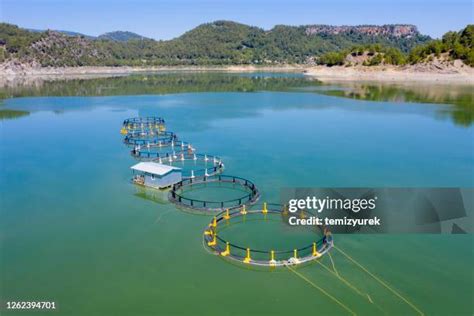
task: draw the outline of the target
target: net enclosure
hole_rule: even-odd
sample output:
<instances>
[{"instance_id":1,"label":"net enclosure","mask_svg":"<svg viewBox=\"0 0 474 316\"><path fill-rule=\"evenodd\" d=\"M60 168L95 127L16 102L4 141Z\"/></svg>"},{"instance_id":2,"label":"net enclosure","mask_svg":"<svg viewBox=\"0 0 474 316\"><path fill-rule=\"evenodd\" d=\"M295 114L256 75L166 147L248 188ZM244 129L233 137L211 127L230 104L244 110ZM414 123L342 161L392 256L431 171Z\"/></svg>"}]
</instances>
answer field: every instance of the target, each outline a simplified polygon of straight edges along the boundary
<instances>
[{"instance_id":1,"label":"net enclosure","mask_svg":"<svg viewBox=\"0 0 474 316\"><path fill-rule=\"evenodd\" d=\"M182 141L170 141L172 142L160 143L156 145L148 143L144 145L139 144L134 146L130 152L132 156L138 160L146 161L155 160L166 159L172 161L178 159L183 159L184 155L190 155L194 154L195 149L192 145L186 142Z\"/></svg>"},{"instance_id":2,"label":"net enclosure","mask_svg":"<svg viewBox=\"0 0 474 316\"><path fill-rule=\"evenodd\" d=\"M284 221L288 214L286 207L276 204L270 204L264 203L258 207L250 209L244 205L237 209L231 210L227 209L214 216L211 222L204 231L203 236L205 246L209 248L211 252L234 262L250 265L264 267L281 267L291 265L299 265L311 262L320 258L328 252L333 246L333 239L331 233L323 227L317 226L313 227L314 233L311 241L306 240L307 244L300 245L296 245L287 249L273 249L253 248L246 244L239 244L220 235L226 225L245 225L248 222L257 220L259 225L269 225L269 216L275 216ZM239 226L237 230L243 234L247 233L243 227ZM256 235L255 238L264 238L261 233ZM271 238L278 238L278 236L268 236ZM237 221L237 223L232 224L232 221Z\"/></svg>"},{"instance_id":3,"label":"net enclosure","mask_svg":"<svg viewBox=\"0 0 474 316\"><path fill-rule=\"evenodd\" d=\"M165 122L163 118L152 116L148 117L139 117L129 118L124 120L122 125L121 132L124 135L135 132L150 133L165 131Z\"/></svg>"},{"instance_id":4,"label":"net enclosure","mask_svg":"<svg viewBox=\"0 0 474 316\"><path fill-rule=\"evenodd\" d=\"M182 169L182 175L183 179L202 177L206 176L207 177L216 175L222 173L224 169L224 165L221 158L217 156L205 154L201 154L188 151L182 151L177 153L173 156L169 158L154 160L163 163L167 163L174 166Z\"/></svg>"},{"instance_id":5,"label":"net enclosure","mask_svg":"<svg viewBox=\"0 0 474 316\"><path fill-rule=\"evenodd\" d=\"M126 134L124 138L124 144L131 146L148 146L146 147L154 146L158 147L175 145L177 141L177 136L173 132L165 131L151 133L141 132L135 132L130 133Z\"/></svg>"},{"instance_id":6,"label":"net enclosure","mask_svg":"<svg viewBox=\"0 0 474 316\"><path fill-rule=\"evenodd\" d=\"M232 209L239 208L245 205L252 205L259 199L260 194L254 183L249 180L239 177L221 174L212 176L204 176L185 179L175 184L172 188L169 194L169 200L180 207L202 212L207 213L213 213L222 211L226 209ZM206 193L206 198L195 198L195 193L199 193L201 197ZM230 194L224 195L221 191L229 192L233 191L231 196Z\"/></svg>"}]
</instances>

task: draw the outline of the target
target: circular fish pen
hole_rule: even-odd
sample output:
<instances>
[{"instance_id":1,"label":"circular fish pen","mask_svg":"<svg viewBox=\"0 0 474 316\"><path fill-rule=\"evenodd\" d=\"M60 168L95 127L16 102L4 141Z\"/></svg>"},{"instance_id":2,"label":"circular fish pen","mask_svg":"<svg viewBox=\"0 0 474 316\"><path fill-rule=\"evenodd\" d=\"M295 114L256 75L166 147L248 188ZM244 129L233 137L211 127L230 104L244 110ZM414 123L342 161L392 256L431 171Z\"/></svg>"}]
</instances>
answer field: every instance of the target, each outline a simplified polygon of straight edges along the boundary
<instances>
[{"instance_id":1,"label":"circular fish pen","mask_svg":"<svg viewBox=\"0 0 474 316\"><path fill-rule=\"evenodd\" d=\"M293 245L283 249L273 248L265 249L265 246L256 247L241 241L233 241L221 233L227 228L236 226L235 230L241 235L249 234L248 230L243 233L242 225L253 225L257 228L256 233L257 238L253 238L260 240L267 238L274 240L274 234L265 234L264 226L271 222L280 221L279 225L285 225L287 232L298 228L289 226L285 220L288 216L288 211L277 204L270 204L264 203L261 207L249 209L243 206L241 208L232 210L228 209L216 215L205 230L203 235L205 246L213 253L234 262L250 265L264 267L279 267L306 264L316 260L326 254L333 246L333 241L331 233L322 227L314 226L304 229L312 231L307 231L304 240L300 240ZM308 241L308 235L311 239L311 242ZM279 238L283 238L280 233ZM289 243L294 242L289 239Z\"/></svg>"},{"instance_id":2,"label":"circular fish pen","mask_svg":"<svg viewBox=\"0 0 474 316\"><path fill-rule=\"evenodd\" d=\"M160 163L163 161L172 162L179 159L184 159L185 155L191 155L194 153L194 149L191 144L181 141L172 141L168 143L159 143L159 145L153 145L149 144L143 145L136 145L130 152L132 156L138 160L145 161L154 161Z\"/></svg>"},{"instance_id":3,"label":"circular fish pen","mask_svg":"<svg viewBox=\"0 0 474 316\"><path fill-rule=\"evenodd\" d=\"M216 156L204 154L200 154L181 151L176 154L175 156L170 159L162 159L154 160L160 163L165 163L175 167L178 167L182 169L182 175L183 179L186 179L198 177L207 177L216 175L222 173L224 169L224 165L221 158Z\"/></svg>"},{"instance_id":4,"label":"circular fish pen","mask_svg":"<svg viewBox=\"0 0 474 316\"><path fill-rule=\"evenodd\" d=\"M150 131L154 130L159 131L165 131L165 120L160 117L150 116L152 117L137 117L125 119L123 122L121 132L123 134L127 134L134 131Z\"/></svg>"},{"instance_id":5,"label":"circular fish pen","mask_svg":"<svg viewBox=\"0 0 474 316\"><path fill-rule=\"evenodd\" d=\"M186 179L173 185L169 195L169 200L180 207L191 210L204 213L213 213L222 211L228 209L230 210L247 206L256 203L260 196L259 192L254 183L249 180L240 177L225 175L216 175L214 176L205 176ZM195 197L197 194L200 198Z\"/></svg>"},{"instance_id":6,"label":"circular fish pen","mask_svg":"<svg viewBox=\"0 0 474 316\"><path fill-rule=\"evenodd\" d=\"M139 132L135 131L127 134L124 138L124 143L127 145L134 146L138 145L143 146L168 146L172 143L177 141L177 136L172 132L163 131L161 132L155 132L151 134L144 132Z\"/></svg>"}]
</instances>

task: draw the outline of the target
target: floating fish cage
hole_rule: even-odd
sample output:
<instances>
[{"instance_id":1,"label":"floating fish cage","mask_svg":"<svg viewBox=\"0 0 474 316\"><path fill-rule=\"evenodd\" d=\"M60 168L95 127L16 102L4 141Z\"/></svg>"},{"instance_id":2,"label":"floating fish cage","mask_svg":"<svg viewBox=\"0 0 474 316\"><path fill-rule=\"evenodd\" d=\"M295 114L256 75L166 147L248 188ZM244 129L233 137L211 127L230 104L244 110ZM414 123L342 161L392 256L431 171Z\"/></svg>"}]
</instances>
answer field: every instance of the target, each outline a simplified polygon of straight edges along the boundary
<instances>
[{"instance_id":1,"label":"floating fish cage","mask_svg":"<svg viewBox=\"0 0 474 316\"><path fill-rule=\"evenodd\" d=\"M245 205L252 205L259 199L260 195L258 190L254 183L249 180L235 176L221 175L205 176L185 179L173 185L169 195L169 200L178 206L187 209L205 213L213 213L222 211L226 209L234 209L239 208ZM237 197L220 200L216 198L211 200L195 199L187 194L197 190L216 190L211 195L216 196L220 187L211 187L210 184L216 184L240 193L245 192Z\"/></svg>"},{"instance_id":2,"label":"floating fish cage","mask_svg":"<svg viewBox=\"0 0 474 316\"><path fill-rule=\"evenodd\" d=\"M224 165L221 158L216 156L204 154L197 154L191 151L180 151L182 150L175 151L153 152L143 151L143 152L132 150L132 155L141 161L152 161L161 164L173 166L182 169L182 178L185 179L207 176L207 177L216 175L222 173L224 169Z\"/></svg>"},{"instance_id":3,"label":"floating fish cage","mask_svg":"<svg viewBox=\"0 0 474 316\"><path fill-rule=\"evenodd\" d=\"M163 136L169 134L164 130L159 130L155 128L144 127L143 129L129 130L124 135L129 138L152 138L156 136Z\"/></svg>"},{"instance_id":4,"label":"floating fish cage","mask_svg":"<svg viewBox=\"0 0 474 316\"><path fill-rule=\"evenodd\" d=\"M124 137L124 143L127 145L131 145L135 146L137 145L150 147L151 146L158 146L158 147L171 145L173 142L177 142L177 136L172 132L162 131L164 132L159 132L152 134L148 134L141 132L135 132L128 134Z\"/></svg>"},{"instance_id":5,"label":"floating fish cage","mask_svg":"<svg viewBox=\"0 0 474 316\"><path fill-rule=\"evenodd\" d=\"M312 243L289 249L258 249L223 238L223 226L238 225L232 221L241 223L257 221L273 216L281 216L283 221L288 212L284 206L264 203L261 208L254 205L260 197L260 193L253 182L244 178L221 174L224 168L221 158L211 155L195 153L195 149L189 143L179 140L174 133L165 131L165 121L160 117L127 118L123 123L121 132L124 136L124 143L133 147L130 154L141 162L131 167L133 171L133 182L141 186L157 189L171 188L167 194L168 200L183 209L206 214L217 214L203 233L205 245L215 254L234 262L261 267L275 267L305 264L320 258L333 247L333 240L329 231L317 226L311 232ZM139 197L150 198L148 192L142 191ZM152 194L152 198L162 202L162 198L158 199ZM162 195L163 191L157 190ZM319 230L319 236L315 230Z\"/></svg>"},{"instance_id":6,"label":"floating fish cage","mask_svg":"<svg viewBox=\"0 0 474 316\"><path fill-rule=\"evenodd\" d=\"M219 231L223 225L238 225L238 223L230 223L236 220L242 224L256 219L262 221L262 225L267 225L267 217L273 215L278 215L283 221L288 216L288 212L282 205L265 203L259 209L249 209L244 205L238 209L232 210L228 209L216 215L203 233L204 243L213 253L229 260L247 265L266 267L278 267L298 265L309 263L320 258L328 252L333 246L333 239L331 233L327 229L317 226L314 228L319 231L314 233L314 240L306 245L289 249L254 249L246 245L241 245L225 239L220 236Z\"/></svg>"},{"instance_id":7,"label":"floating fish cage","mask_svg":"<svg viewBox=\"0 0 474 316\"><path fill-rule=\"evenodd\" d=\"M125 135L131 132L138 131L143 131L147 130L149 131L153 130L160 131L165 131L165 122L163 118L157 117L151 116L153 117L139 117L129 118L125 120L122 125L121 133Z\"/></svg>"},{"instance_id":8,"label":"floating fish cage","mask_svg":"<svg viewBox=\"0 0 474 316\"><path fill-rule=\"evenodd\" d=\"M182 151L172 156L165 158L160 158L156 161L167 164L169 164L182 169L182 175L183 179L202 177L206 176L207 177L216 175L222 173L224 169L224 165L221 158L216 156L204 154L199 154L191 152L186 151Z\"/></svg>"},{"instance_id":9,"label":"floating fish cage","mask_svg":"<svg viewBox=\"0 0 474 316\"><path fill-rule=\"evenodd\" d=\"M194 149L191 144L185 142L179 141L175 142L173 141L166 145L155 146L151 145L136 145L130 152L132 156L138 160L145 161L156 161L160 163L161 160L165 161L172 162L179 159L182 159L183 155L187 154L190 155L194 153Z\"/></svg>"}]
</instances>

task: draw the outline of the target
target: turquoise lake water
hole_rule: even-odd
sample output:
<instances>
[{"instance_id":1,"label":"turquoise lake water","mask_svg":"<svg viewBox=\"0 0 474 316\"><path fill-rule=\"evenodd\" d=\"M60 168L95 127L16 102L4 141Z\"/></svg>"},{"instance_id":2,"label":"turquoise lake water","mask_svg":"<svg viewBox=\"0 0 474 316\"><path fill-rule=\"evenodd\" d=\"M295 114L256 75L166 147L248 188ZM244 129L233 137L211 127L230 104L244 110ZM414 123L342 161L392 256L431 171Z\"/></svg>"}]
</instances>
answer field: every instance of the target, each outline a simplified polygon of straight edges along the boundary
<instances>
[{"instance_id":1,"label":"turquoise lake water","mask_svg":"<svg viewBox=\"0 0 474 316\"><path fill-rule=\"evenodd\" d=\"M333 267L329 258L297 270L257 271L234 265L210 254L203 247L201 234L211 217L182 212L166 201L166 194L141 189L131 184L131 166L135 163L119 132L123 120L130 117L155 115L166 119L167 128L195 147L198 152L220 156L226 165L225 174L251 179L263 194L260 201L279 202L280 189L287 187L474 187L474 128L472 124L472 94L444 95L429 99L426 94L415 98L401 89L390 87L390 93L363 98L360 93L343 94L351 87L335 85L325 89L297 76L254 74L228 76L214 77L191 76L198 84L181 79L154 76L129 83L126 78L77 83L52 83L20 92L15 88L3 93L9 97L0 108L23 113L0 120L1 260L1 301L33 300L56 301L60 315L275 315L302 314L345 315L349 312L314 286L320 287L354 312L361 315L416 315L416 310L368 275L337 250L331 251L338 274L359 291L354 290L325 267ZM336 246L379 277L426 315L471 315L473 311L473 235L335 235ZM246 235L234 236L244 243L263 235L255 244L259 247L280 245L272 237L285 228L248 225ZM228 239L239 232L238 226L226 231ZM123 90L127 95L117 92L123 84L132 90ZM160 90L167 82L174 82L171 88ZM297 77L292 87L285 79ZM155 83L157 91L150 88L150 81Z\"/></svg>"}]
</instances>

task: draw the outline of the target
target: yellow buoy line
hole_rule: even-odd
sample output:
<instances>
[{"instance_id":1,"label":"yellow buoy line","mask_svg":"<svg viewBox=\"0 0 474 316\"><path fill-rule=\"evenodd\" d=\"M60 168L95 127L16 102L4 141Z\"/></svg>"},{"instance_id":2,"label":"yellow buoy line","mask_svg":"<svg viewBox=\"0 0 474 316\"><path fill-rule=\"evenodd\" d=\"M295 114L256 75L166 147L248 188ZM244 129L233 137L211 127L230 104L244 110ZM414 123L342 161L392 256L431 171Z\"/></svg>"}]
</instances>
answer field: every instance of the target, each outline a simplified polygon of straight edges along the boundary
<instances>
[{"instance_id":1,"label":"yellow buoy line","mask_svg":"<svg viewBox=\"0 0 474 316\"><path fill-rule=\"evenodd\" d=\"M264 203L260 209L249 209L244 205L237 209L231 210L227 209L213 217L212 221L204 231L203 236L206 245L216 254L222 257L245 264L267 267L281 267L305 264L318 259L327 253L333 246L333 240L330 232L320 227L318 227L323 233L322 238L316 239L311 243L302 247L284 250L278 249L253 249L246 245L238 245L222 238L219 234L220 225L227 225L231 219L242 218L242 222L246 221L246 217L255 214L260 214L264 220L268 214L274 214L287 217L288 213L285 208L277 204L270 204Z\"/></svg>"}]
</instances>

